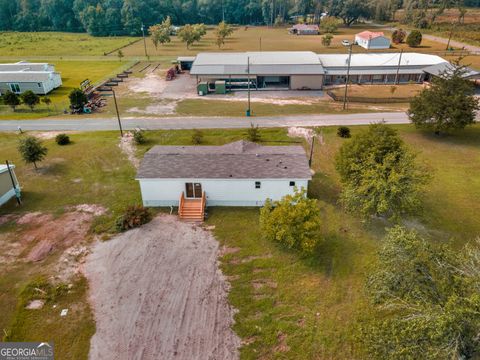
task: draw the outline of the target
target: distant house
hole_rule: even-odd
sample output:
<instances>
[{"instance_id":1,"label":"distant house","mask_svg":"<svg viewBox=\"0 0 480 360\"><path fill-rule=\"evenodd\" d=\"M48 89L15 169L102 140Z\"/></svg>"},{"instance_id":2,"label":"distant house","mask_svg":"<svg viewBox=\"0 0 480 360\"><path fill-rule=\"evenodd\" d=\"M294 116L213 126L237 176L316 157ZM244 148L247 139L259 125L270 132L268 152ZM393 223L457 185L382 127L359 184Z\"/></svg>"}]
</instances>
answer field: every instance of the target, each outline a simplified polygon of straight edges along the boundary
<instances>
[{"instance_id":1,"label":"distant house","mask_svg":"<svg viewBox=\"0 0 480 360\"><path fill-rule=\"evenodd\" d=\"M297 24L288 30L291 34L300 35L318 35L319 33L319 29L318 25Z\"/></svg>"},{"instance_id":2,"label":"distant house","mask_svg":"<svg viewBox=\"0 0 480 360\"><path fill-rule=\"evenodd\" d=\"M11 91L18 94L30 90L39 95L45 95L62 85L61 74L55 71L54 65L46 63L17 62L15 63L0 64L0 95L5 93L7 91Z\"/></svg>"},{"instance_id":3,"label":"distant house","mask_svg":"<svg viewBox=\"0 0 480 360\"><path fill-rule=\"evenodd\" d=\"M390 48L390 39L385 36L383 32L378 32L364 31L355 35L355 43L360 46L366 49L386 49Z\"/></svg>"},{"instance_id":4,"label":"distant house","mask_svg":"<svg viewBox=\"0 0 480 360\"><path fill-rule=\"evenodd\" d=\"M9 172L7 165L0 165L0 205L4 204L13 197L15 196L16 192L12 182L12 177L14 182L17 189L19 189L19 184L14 171L15 165L10 165L11 176Z\"/></svg>"},{"instance_id":5,"label":"distant house","mask_svg":"<svg viewBox=\"0 0 480 360\"><path fill-rule=\"evenodd\" d=\"M156 146L146 153L136 176L140 186L144 206L179 206L180 211L185 203L202 202L208 206L262 206L267 198L278 200L287 194L293 194L294 187L307 189L311 174L306 154L302 146L265 146L245 141L239 141L221 146Z\"/></svg>"}]
</instances>

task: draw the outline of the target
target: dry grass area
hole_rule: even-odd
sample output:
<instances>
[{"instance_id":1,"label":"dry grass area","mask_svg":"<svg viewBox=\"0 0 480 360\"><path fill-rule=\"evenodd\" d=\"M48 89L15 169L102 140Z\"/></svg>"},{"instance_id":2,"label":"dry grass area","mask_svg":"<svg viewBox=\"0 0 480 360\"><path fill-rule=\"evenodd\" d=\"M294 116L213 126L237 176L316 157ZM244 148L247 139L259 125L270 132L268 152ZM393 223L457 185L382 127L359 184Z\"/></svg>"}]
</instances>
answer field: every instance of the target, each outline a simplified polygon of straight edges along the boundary
<instances>
[{"instance_id":1,"label":"dry grass area","mask_svg":"<svg viewBox=\"0 0 480 360\"><path fill-rule=\"evenodd\" d=\"M365 98L393 99L400 98L411 98L418 94L425 86L421 84L406 84L402 85L391 86L385 85L349 85L348 96L352 97ZM331 90L335 95L343 97L344 95L344 87L338 87Z\"/></svg>"},{"instance_id":2,"label":"dry grass area","mask_svg":"<svg viewBox=\"0 0 480 360\"><path fill-rule=\"evenodd\" d=\"M312 35L298 36L289 34L286 27L279 28L261 27L238 27L231 38L227 39L224 47L220 49L215 45L213 28L208 31L206 36L200 42L193 45L189 49L176 37L172 37L171 43L159 46L157 50L150 39L147 39L147 50L149 55L174 58L180 55L194 55L200 52L213 51L229 52L238 51L311 51L318 53L342 53L348 51L340 42L345 39L353 41L356 33L365 30L372 30L372 28L364 25L356 25L349 28L343 27L338 29L334 36L331 45L327 47L321 44L322 35ZM411 48L404 44L393 47L388 51L397 51L402 48L406 51L428 52L437 51L444 51L445 45L428 40L424 40L421 47L415 48ZM123 51L126 56L144 56L144 51L143 42L139 42L125 48ZM354 52L366 52L366 50L358 46L354 47ZM385 31L386 36L390 36L391 32Z\"/></svg>"}]
</instances>

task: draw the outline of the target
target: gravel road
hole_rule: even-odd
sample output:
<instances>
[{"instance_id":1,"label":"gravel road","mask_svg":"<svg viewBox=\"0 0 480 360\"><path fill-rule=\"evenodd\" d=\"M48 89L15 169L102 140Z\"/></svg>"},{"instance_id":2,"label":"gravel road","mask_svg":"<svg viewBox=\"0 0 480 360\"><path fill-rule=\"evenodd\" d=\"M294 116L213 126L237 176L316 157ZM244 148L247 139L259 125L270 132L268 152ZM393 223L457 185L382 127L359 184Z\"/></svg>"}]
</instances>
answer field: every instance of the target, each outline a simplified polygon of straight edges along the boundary
<instances>
[{"instance_id":1,"label":"gravel road","mask_svg":"<svg viewBox=\"0 0 480 360\"><path fill-rule=\"evenodd\" d=\"M108 241L97 243L87 259L85 271L90 283L90 298L94 311L97 331L91 340L90 359L143 359L181 360L208 359L237 359L240 340L231 329L233 321L233 310L227 302L228 285L217 265L218 243L211 233L198 226L181 222L174 216L161 215L140 228L126 232Z\"/></svg>"}]
</instances>

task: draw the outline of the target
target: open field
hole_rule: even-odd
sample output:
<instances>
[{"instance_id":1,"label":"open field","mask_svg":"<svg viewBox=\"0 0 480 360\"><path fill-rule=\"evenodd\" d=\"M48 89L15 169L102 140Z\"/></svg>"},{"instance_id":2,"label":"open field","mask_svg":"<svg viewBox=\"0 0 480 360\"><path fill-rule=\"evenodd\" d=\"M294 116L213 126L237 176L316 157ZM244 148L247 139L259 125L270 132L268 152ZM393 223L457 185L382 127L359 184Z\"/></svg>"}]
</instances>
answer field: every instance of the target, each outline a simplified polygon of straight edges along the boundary
<instances>
[{"instance_id":1,"label":"open field","mask_svg":"<svg viewBox=\"0 0 480 360\"><path fill-rule=\"evenodd\" d=\"M93 55L100 56L117 48L121 47L140 38L130 37L94 37L84 33L41 32L0 32L0 56L28 57L35 56L58 56L79 55L86 56Z\"/></svg>"},{"instance_id":2,"label":"open field","mask_svg":"<svg viewBox=\"0 0 480 360\"><path fill-rule=\"evenodd\" d=\"M207 225L215 225L214 235L226 249L221 265L232 286L229 298L233 306L239 310L234 329L246 345L241 349L242 358L289 359L333 358L362 358L362 353L354 339L358 315L369 310L363 292L363 280L388 223L378 221L366 226L352 215L344 213L337 203L340 187L333 160L340 145L346 141L335 136L336 127L321 129L322 139L315 146L313 168L317 171L310 187L310 196L318 199L323 219L322 231L324 242L313 256L302 257L261 239L258 226L258 209L210 208ZM37 173L19 160L16 148L18 134L0 134L3 155L17 164L17 175L24 189L24 204L20 209L12 202L0 209L1 214L37 211L54 212L60 217L65 206L87 203L103 205L109 212L92 223L97 231L109 230L118 211L127 204L139 201L140 196L132 167L119 150L117 132L97 132L91 133L71 134L73 145L59 147L51 140L45 140L50 152ZM479 201L480 125L452 135L437 136L415 130L412 126L396 126L404 140L419 153L420 160L428 163L434 177L424 196L424 211L417 217L404 222L407 226L415 228L433 241L444 242L456 247L474 239L480 234ZM37 313L23 309L24 299L20 294L23 286L45 272L56 259L55 255L42 262L32 264L19 261L0 274L0 307L7 310L0 313L0 327L7 329L14 339L20 339L28 334L30 339L47 338L70 348L62 359L85 359L87 339L93 332L90 310L82 307L61 323L64 328L56 327L59 311L46 307ZM136 149L139 157L154 144L191 144L192 130L147 132L148 142ZM223 144L246 137L246 129L234 130L204 130L204 145ZM288 138L284 129L260 129L264 144L293 144L303 140ZM0 236L26 231L12 223L0 224ZM85 301L85 284L74 283L75 297ZM59 307L72 307L72 299L68 294L58 297ZM363 127L352 127L352 134L358 133ZM78 332L80 338L72 337Z\"/></svg>"},{"instance_id":3,"label":"open field","mask_svg":"<svg viewBox=\"0 0 480 360\"><path fill-rule=\"evenodd\" d=\"M342 40L346 39L350 41L354 41L354 35L361 31L372 28L365 25L357 25L350 28L341 27L334 35L331 46L327 47L321 44L322 35L297 36L288 34L287 27L278 28L260 27L240 27L233 33L232 37L227 39L225 45L220 49L214 44L214 35L213 30L209 30L206 35L200 42L193 45L188 49L176 36L172 37L171 43L160 45L157 50L150 39L147 39L147 51L150 56L159 57L165 57L168 59L173 59L180 55L194 55L199 52L214 51L228 52L237 51L310 51L321 53L346 53L347 49L341 44ZM402 49L406 51L426 52L445 51L445 45L427 40L425 40L419 48L411 48L404 44L392 47L389 51L398 51ZM143 42L139 42L127 47L123 51L126 56L144 56L144 51ZM354 52L366 52L367 50L355 45ZM389 32L385 32L388 37L392 34Z\"/></svg>"}]
</instances>

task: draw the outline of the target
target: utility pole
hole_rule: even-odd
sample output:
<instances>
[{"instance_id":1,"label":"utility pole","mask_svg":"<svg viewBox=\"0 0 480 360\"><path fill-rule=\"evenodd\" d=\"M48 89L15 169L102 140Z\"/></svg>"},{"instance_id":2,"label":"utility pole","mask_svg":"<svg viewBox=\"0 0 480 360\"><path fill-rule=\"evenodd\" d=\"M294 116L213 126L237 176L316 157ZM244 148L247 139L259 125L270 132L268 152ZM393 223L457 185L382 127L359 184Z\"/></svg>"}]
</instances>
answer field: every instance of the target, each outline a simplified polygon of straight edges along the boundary
<instances>
[{"instance_id":1,"label":"utility pole","mask_svg":"<svg viewBox=\"0 0 480 360\"><path fill-rule=\"evenodd\" d=\"M145 28L143 22L141 26L141 27L143 39L144 45L145 56L148 58L146 43L145 34Z\"/></svg>"},{"instance_id":2,"label":"utility pole","mask_svg":"<svg viewBox=\"0 0 480 360\"><path fill-rule=\"evenodd\" d=\"M117 117L120 131L121 137L123 137L123 131L121 122L118 107L116 97L115 91L114 91L112 87L112 90L114 101Z\"/></svg>"},{"instance_id":3,"label":"utility pole","mask_svg":"<svg viewBox=\"0 0 480 360\"><path fill-rule=\"evenodd\" d=\"M262 49L262 39L260 36L259 41L259 50L261 53Z\"/></svg>"},{"instance_id":4,"label":"utility pole","mask_svg":"<svg viewBox=\"0 0 480 360\"><path fill-rule=\"evenodd\" d=\"M348 87L350 75L351 59L352 54L352 50L353 44L350 44L349 49L348 64L347 68L347 72L345 84L345 88L343 106L343 110L345 110L346 109L348 92Z\"/></svg>"},{"instance_id":5,"label":"utility pole","mask_svg":"<svg viewBox=\"0 0 480 360\"><path fill-rule=\"evenodd\" d=\"M248 106L246 114L247 118L251 116L251 106L250 87L250 64L249 57L247 57L247 73L248 81L247 79L248 85L247 83L248 91Z\"/></svg>"},{"instance_id":6,"label":"utility pole","mask_svg":"<svg viewBox=\"0 0 480 360\"><path fill-rule=\"evenodd\" d=\"M399 60L398 62L397 69L395 77L394 85L397 85L399 80L399 72L401 64L402 57L403 53L403 49L402 49L399 55Z\"/></svg>"},{"instance_id":7,"label":"utility pole","mask_svg":"<svg viewBox=\"0 0 480 360\"><path fill-rule=\"evenodd\" d=\"M312 163L313 155L315 140L315 136L316 135L312 136L312 140L311 145L309 161L309 167L311 168Z\"/></svg>"}]
</instances>

